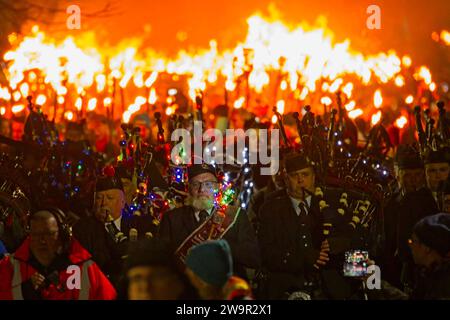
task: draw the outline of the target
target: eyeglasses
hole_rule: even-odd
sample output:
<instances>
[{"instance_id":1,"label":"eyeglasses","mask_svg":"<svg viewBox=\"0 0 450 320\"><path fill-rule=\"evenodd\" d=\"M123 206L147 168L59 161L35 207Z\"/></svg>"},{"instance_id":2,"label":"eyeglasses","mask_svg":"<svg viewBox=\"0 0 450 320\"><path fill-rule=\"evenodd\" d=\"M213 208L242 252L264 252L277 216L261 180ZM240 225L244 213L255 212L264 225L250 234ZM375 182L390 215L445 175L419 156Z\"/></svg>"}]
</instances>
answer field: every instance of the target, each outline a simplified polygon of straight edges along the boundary
<instances>
[{"instance_id":1,"label":"eyeglasses","mask_svg":"<svg viewBox=\"0 0 450 320\"><path fill-rule=\"evenodd\" d=\"M192 190L201 190L202 188L206 188L206 190L211 191L209 190L214 190L218 189L219 183L215 181L206 181L204 182L194 181L190 183L189 186L191 189Z\"/></svg>"}]
</instances>

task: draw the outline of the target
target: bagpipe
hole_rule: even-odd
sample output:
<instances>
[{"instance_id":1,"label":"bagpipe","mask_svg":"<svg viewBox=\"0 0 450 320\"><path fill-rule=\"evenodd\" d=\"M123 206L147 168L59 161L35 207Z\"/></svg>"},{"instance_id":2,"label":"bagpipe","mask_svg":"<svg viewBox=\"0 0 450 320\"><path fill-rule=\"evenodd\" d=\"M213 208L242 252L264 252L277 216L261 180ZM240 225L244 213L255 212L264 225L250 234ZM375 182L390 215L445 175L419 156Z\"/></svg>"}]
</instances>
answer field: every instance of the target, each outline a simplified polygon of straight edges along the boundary
<instances>
[{"instance_id":1,"label":"bagpipe","mask_svg":"<svg viewBox=\"0 0 450 320\"><path fill-rule=\"evenodd\" d=\"M90 192L89 185L96 173L98 158L88 145L67 141L61 141L53 121L49 121L38 105L34 106L31 96L27 97L29 113L25 122L24 132L21 142L0 135L0 143L7 147L0 158L0 175L1 179L0 196L0 221L2 225L3 236L0 231L0 238L6 242L10 250L23 240L26 234L29 214L36 209L49 204L58 206L68 210L71 202L77 202L82 195Z\"/></svg>"},{"instance_id":2,"label":"bagpipe","mask_svg":"<svg viewBox=\"0 0 450 320\"><path fill-rule=\"evenodd\" d=\"M32 209L32 198L31 200L32 191L29 182L29 173L21 166L21 158L10 159L5 153L0 158L0 238L9 250L15 250L26 236L28 223L28 219Z\"/></svg>"},{"instance_id":3,"label":"bagpipe","mask_svg":"<svg viewBox=\"0 0 450 320\"><path fill-rule=\"evenodd\" d=\"M415 106L414 111L414 115L418 140L419 151L422 159L426 159L430 152L437 151L450 148L450 125L445 108L445 105L443 101L437 102L438 114L438 121L436 122L431 116L431 110L429 109L424 110L423 114L424 122L422 120L422 108L419 106Z\"/></svg>"},{"instance_id":4,"label":"bagpipe","mask_svg":"<svg viewBox=\"0 0 450 320\"><path fill-rule=\"evenodd\" d=\"M211 215L196 229L182 242L175 252L175 258L181 269L185 268L184 267L185 260L189 250L194 246L209 240L217 240L222 238L233 226L241 213L241 203L240 190L237 186L241 186L244 175L240 173L235 180L230 180L225 178L223 171L219 175L219 182L220 186L215 194L214 209Z\"/></svg>"},{"instance_id":5,"label":"bagpipe","mask_svg":"<svg viewBox=\"0 0 450 320\"><path fill-rule=\"evenodd\" d=\"M117 160L117 166L122 167L125 172L128 172L132 185L136 187L136 191L133 196L131 203L128 203L127 213L132 215L149 217L154 225L158 225L163 213L169 209L168 201L165 198L165 193L168 185L158 170L155 162L158 154L165 153L166 147L165 145L163 131L159 113L155 113L155 118L157 122L159 130L156 145L152 145L141 139L139 127L134 127L128 124L122 124L121 128L123 132L122 138L119 143L120 147L120 154ZM167 157L163 155L163 159Z\"/></svg>"},{"instance_id":6,"label":"bagpipe","mask_svg":"<svg viewBox=\"0 0 450 320\"><path fill-rule=\"evenodd\" d=\"M323 219L323 234L325 238L332 237L338 232L344 232L346 237L357 239L356 243L361 248L371 246L378 247L373 243L380 240L371 237L379 235L383 224L383 207L393 194L396 182L390 168L386 154L391 145L386 130L380 123L372 128L365 147L361 148L356 145L356 128L341 106L337 109L332 109L328 117L329 123L325 124L322 118L314 115L310 107L305 105L302 120L298 111L293 113L300 142L299 146L294 146L287 141L281 116L274 109L285 147L284 153L296 152L304 154L313 166L316 174L316 190L312 195L318 198Z\"/></svg>"}]
</instances>

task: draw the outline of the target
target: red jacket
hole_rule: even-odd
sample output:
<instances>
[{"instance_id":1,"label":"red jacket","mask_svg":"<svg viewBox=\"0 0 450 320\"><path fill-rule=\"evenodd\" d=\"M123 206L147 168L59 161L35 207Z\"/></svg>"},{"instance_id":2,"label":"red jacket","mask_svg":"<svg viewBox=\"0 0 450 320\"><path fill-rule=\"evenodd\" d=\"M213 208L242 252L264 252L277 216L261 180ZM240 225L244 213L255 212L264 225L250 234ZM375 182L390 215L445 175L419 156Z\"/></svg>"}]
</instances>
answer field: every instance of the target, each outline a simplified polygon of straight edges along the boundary
<instances>
[{"instance_id":1,"label":"red jacket","mask_svg":"<svg viewBox=\"0 0 450 320\"><path fill-rule=\"evenodd\" d=\"M79 288L69 289L66 284L70 276L72 281L76 272L64 270L59 271L59 283L63 285L64 290L60 290L53 284L42 290L40 295L47 300L108 300L115 299L116 295L116 291L109 281L99 268L96 263L91 260L91 255L80 245L78 241L73 239L71 242L69 250L69 259L73 265L78 266L80 271ZM36 271L28 262L30 255L30 240L28 237L13 255L7 256L0 261L0 300L23 300L21 284L30 279ZM69 284L76 283L69 280Z\"/></svg>"}]
</instances>

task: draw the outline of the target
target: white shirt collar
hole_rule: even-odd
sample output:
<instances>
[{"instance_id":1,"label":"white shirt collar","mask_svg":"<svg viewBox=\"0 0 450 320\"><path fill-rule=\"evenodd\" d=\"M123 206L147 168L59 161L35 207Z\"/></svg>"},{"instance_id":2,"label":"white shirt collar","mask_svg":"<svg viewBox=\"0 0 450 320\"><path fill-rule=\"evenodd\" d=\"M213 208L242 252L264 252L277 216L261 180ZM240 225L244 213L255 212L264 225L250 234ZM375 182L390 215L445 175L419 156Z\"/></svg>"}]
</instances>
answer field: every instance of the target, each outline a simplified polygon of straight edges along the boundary
<instances>
[{"instance_id":1,"label":"white shirt collar","mask_svg":"<svg viewBox=\"0 0 450 320\"><path fill-rule=\"evenodd\" d=\"M294 198L290 196L291 201L294 208L298 216L299 214L300 216L300 208L299 206L300 202L305 202L306 200L306 208L305 208L307 213L308 213L308 209L310 208L312 197L313 196L309 195L305 198L305 201L302 201L298 199Z\"/></svg>"}]
</instances>

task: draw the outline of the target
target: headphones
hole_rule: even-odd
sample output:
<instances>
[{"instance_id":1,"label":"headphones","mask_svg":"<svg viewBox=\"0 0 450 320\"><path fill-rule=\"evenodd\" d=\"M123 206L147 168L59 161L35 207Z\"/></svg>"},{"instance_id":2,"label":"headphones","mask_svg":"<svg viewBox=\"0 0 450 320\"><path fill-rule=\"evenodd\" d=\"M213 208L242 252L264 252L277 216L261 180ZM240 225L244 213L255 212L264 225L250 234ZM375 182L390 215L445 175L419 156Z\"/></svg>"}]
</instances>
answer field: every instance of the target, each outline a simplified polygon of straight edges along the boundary
<instances>
[{"instance_id":1,"label":"headphones","mask_svg":"<svg viewBox=\"0 0 450 320\"><path fill-rule=\"evenodd\" d=\"M70 225L66 221L66 214L60 209L51 205L50 207L45 207L34 212L29 215L27 231L30 231L31 227L31 221L34 214L41 211L45 211L49 212L53 215L57 222L59 233L59 238L62 243L64 253L68 250L72 236L72 229Z\"/></svg>"}]
</instances>

